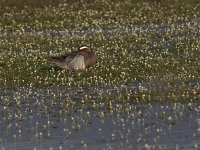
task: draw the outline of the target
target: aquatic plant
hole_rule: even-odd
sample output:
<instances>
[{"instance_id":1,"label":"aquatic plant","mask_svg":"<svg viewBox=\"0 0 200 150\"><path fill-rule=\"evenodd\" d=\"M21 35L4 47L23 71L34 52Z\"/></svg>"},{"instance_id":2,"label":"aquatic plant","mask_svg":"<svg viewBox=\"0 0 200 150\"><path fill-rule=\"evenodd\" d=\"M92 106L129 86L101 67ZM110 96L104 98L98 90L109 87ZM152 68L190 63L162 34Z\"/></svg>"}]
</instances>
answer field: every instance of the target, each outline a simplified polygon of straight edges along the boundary
<instances>
[{"instance_id":1,"label":"aquatic plant","mask_svg":"<svg viewBox=\"0 0 200 150\"><path fill-rule=\"evenodd\" d=\"M200 14L198 2L194 2L189 5L184 1L179 2L173 1L174 5L164 2L131 2L127 1L123 2L117 1L97 1L89 3L80 2L69 3L65 2L54 6L36 7L33 8L28 4L21 10L16 7L6 7L1 15L1 33L0 38L1 42L0 49L0 87L4 90L11 88L30 87L46 88L57 86L63 87L80 91L85 94L78 98L85 102L95 99L99 101L110 101L114 99L140 101L162 100L167 99L179 100L180 99L195 100L199 98L199 56L200 52L199 35L199 24L198 19ZM69 51L74 50L81 44L86 44L96 51L98 58L98 62L96 66L84 72L69 72L58 70L46 61L49 56L62 54ZM94 91L87 91L87 88L92 88ZM16 100L18 106L21 102Z\"/></svg>"}]
</instances>

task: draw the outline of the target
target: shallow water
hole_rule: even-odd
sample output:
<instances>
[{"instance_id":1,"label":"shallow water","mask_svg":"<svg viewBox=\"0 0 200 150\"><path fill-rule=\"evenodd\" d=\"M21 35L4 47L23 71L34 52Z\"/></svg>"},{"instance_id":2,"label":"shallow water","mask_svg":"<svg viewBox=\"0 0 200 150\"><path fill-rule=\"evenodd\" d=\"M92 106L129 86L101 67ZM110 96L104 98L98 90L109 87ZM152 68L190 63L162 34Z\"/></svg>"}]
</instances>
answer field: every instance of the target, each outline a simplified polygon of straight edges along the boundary
<instances>
[{"instance_id":1,"label":"shallow water","mask_svg":"<svg viewBox=\"0 0 200 150\"><path fill-rule=\"evenodd\" d=\"M135 103L131 103L123 101L113 100L110 102L96 102L89 104L83 104L79 101L75 101L63 96L54 97L59 93L53 93L54 90L46 89L23 88L7 91L1 91L1 98L11 100L12 102L20 99L21 104L17 108L17 103L11 103L7 106L1 104L0 113L0 148L5 150L24 149L108 149L200 149L200 107L198 103L161 103L157 102L144 104ZM78 93L78 89L73 91ZM134 89L137 89L136 84Z\"/></svg>"},{"instance_id":2,"label":"shallow water","mask_svg":"<svg viewBox=\"0 0 200 150\"><path fill-rule=\"evenodd\" d=\"M190 37L199 37L200 32L198 32L198 31L200 27L200 21L198 20L194 21L190 20L192 21L178 21L174 23L168 23L152 24L138 25L120 26L117 28L98 28L82 29L78 29L67 27L65 29L59 30L47 30L49 29L41 30L36 30L25 28L23 32L10 31L0 32L0 36L14 35L21 36L19 35L28 36L35 36L40 37L40 36L44 37L65 38L89 37L93 36L98 33L106 35L109 35L114 33L123 34L130 34L131 32L135 33L140 32L145 34L145 33L153 31L156 32L163 33L171 31L172 36L174 36L179 32L180 32L179 36ZM185 30L186 27L189 30Z\"/></svg>"}]
</instances>

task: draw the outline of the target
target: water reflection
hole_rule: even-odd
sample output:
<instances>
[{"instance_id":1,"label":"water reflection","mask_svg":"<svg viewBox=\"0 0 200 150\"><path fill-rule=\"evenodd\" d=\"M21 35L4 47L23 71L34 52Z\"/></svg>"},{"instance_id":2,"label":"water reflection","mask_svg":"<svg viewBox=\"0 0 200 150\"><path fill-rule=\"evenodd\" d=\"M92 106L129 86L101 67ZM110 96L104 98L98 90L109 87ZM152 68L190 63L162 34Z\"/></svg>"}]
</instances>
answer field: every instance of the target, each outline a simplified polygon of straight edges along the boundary
<instances>
[{"instance_id":1,"label":"water reflection","mask_svg":"<svg viewBox=\"0 0 200 150\"><path fill-rule=\"evenodd\" d=\"M199 134L200 128L200 106L196 103L150 103L144 104L124 102L117 102L117 100L113 100L110 102L99 102L88 104L81 104L81 102L63 98L55 99L47 94L48 92L41 89L24 89L23 91L11 90L9 97L11 99L16 100L16 97L20 98L22 103L19 107L14 103L6 107L6 105L1 105L0 136L0 145L1 149L84 149L176 149L199 149L200 143L200 138ZM7 98L4 94L1 98ZM19 96L20 92L23 96Z\"/></svg>"}]
</instances>

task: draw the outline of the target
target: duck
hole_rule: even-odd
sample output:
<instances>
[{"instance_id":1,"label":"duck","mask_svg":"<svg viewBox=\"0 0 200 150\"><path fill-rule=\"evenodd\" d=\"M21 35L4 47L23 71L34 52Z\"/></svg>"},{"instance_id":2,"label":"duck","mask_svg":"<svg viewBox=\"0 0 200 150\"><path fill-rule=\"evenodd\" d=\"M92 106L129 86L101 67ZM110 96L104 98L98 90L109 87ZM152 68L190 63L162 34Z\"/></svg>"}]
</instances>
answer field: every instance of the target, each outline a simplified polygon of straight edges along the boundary
<instances>
[{"instance_id":1,"label":"duck","mask_svg":"<svg viewBox=\"0 0 200 150\"><path fill-rule=\"evenodd\" d=\"M97 57L95 53L87 46L80 46L77 51L73 51L64 55L53 57L49 58L48 60L49 62L54 64L60 68L65 70L72 71L81 70L85 70L91 67L97 63Z\"/></svg>"}]
</instances>

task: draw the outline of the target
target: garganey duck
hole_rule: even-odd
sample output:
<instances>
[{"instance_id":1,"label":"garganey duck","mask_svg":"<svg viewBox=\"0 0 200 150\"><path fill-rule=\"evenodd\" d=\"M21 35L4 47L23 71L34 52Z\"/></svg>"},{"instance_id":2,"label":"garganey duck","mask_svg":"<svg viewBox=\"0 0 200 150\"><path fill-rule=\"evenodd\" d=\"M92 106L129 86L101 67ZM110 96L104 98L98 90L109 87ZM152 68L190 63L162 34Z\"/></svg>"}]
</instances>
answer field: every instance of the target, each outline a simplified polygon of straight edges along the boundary
<instances>
[{"instance_id":1,"label":"garganey duck","mask_svg":"<svg viewBox=\"0 0 200 150\"><path fill-rule=\"evenodd\" d=\"M65 55L60 56L56 57L51 57L48 61L56 65L65 70L71 70L69 71L80 70L84 70L92 66L97 62L97 58L95 54L89 47L85 46L80 46L78 49L78 51L74 51Z\"/></svg>"}]
</instances>

